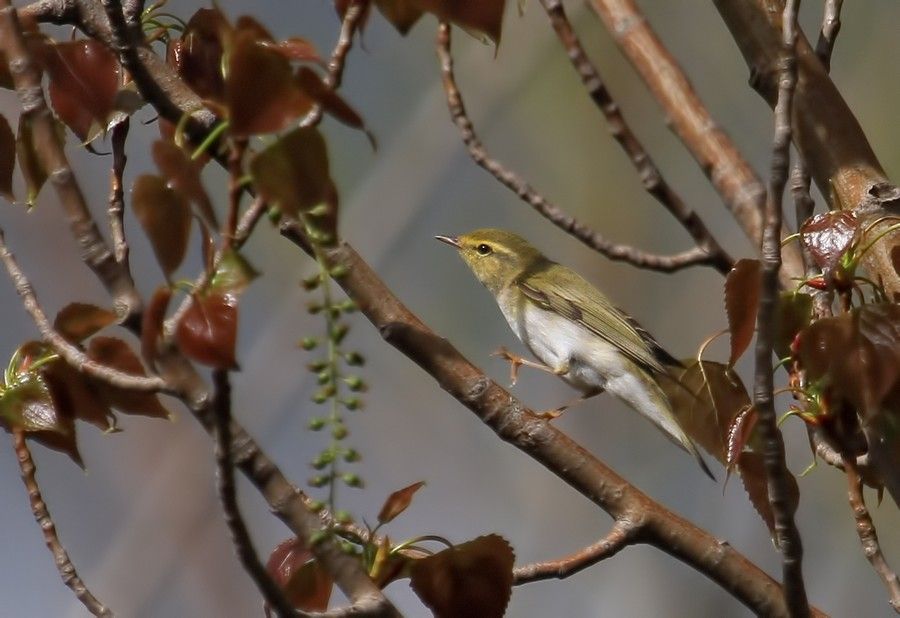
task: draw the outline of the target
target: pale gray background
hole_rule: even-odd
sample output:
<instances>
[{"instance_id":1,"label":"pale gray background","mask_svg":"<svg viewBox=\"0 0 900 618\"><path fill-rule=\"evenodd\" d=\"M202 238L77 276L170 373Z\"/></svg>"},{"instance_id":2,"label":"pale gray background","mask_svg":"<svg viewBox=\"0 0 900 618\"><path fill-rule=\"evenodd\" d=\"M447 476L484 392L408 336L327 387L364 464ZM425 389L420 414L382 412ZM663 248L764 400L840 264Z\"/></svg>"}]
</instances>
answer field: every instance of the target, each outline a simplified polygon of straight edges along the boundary
<instances>
[{"instance_id":1,"label":"pale gray background","mask_svg":"<svg viewBox=\"0 0 900 618\"><path fill-rule=\"evenodd\" d=\"M431 238L487 225L510 228L529 237L553 257L576 267L637 317L677 356L692 355L701 340L724 326L720 276L703 268L668 277L610 263L546 223L469 160L446 113L432 45L436 21L426 16L405 40L375 14L348 63L344 94L364 115L380 144L374 154L361 134L328 121L324 124L342 200L342 230L410 308L503 383L507 366L488 354L500 344L521 350L491 300L452 253ZM106 437L87 425L79 428L87 475L58 454L34 447L45 498L77 567L92 590L123 617L259 615L258 594L234 557L213 490L211 442L190 416L180 410L175 423L123 417L124 433ZM362 373L373 386L366 411L350 419L351 441L365 455L365 491L341 491L340 503L371 520L387 492L418 480L428 481L411 509L388 529L393 538L437 532L457 542L495 531L510 539L520 563L562 555L595 540L610 527L608 517L523 454L504 444L357 317L347 342L372 360ZM610 237L660 252L687 248L689 238L646 193L585 94L537 3L528 3L522 19L510 5L499 53L455 31L458 76L471 114L489 150L574 214ZM235 376L235 413L290 477L302 482L325 437L304 431L314 384L302 367L311 357L292 345L301 335L321 332L321 321L302 311L307 297L295 283L313 268L305 257L264 225L246 251L264 275L243 300L239 358L244 371ZM774 575L780 568L766 531L735 478L725 489L706 480L691 461L642 421L606 396L564 416L558 425L654 497L731 544ZM513 591L510 616L741 616L749 613L712 582L655 549L635 547L566 581L532 584ZM761 174L768 170L772 120L767 106L748 87L744 61L710 2L641 2L651 22L685 69L714 115ZM822 464L803 480L799 522L806 548L807 585L812 602L836 616L891 616L882 585L862 555L847 504L844 477ZM900 4L893 0L844 3L844 25L834 57L834 75L890 175L896 180L900 166L898 39ZM704 218L736 257L753 253L688 154L667 130L658 109L591 11L576 1L567 3L578 30L632 124L672 184ZM27 505L12 448L0 444L0 548L0 617L82 616L86 613L60 581ZM53 313L69 300L104 302L102 289L81 265L52 193L46 189L33 213L4 203L0 223L47 309ZM252 10L278 35L311 37L323 52L330 50L339 23L328 0L221 3L230 16ZM0 282L0 357L36 334L8 282ZM242 480L241 502L259 548L266 551L289 534ZM97 216L103 216L109 159L79 155L72 141L69 150ZM535 408L552 406L571 396L569 388L550 377L527 371L514 391ZM889 498L878 510L867 493L888 559L900 567L900 516ZM135 268L145 294L160 282L159 272L132 216L128 216ZM150 166L145 152L157 129L133 123L127 184ZM785 423L791 469L799 473L811 460L799 420ZM389 587L388 595L410 616L427 615L404 582ZM821 3L806 1L801 19L807 32L818 31ZM14 121L15 95L0 91L0 109ZM217 197L225 195L221 172L212 172L206 184ZM200 3L170 2L169 10L187 17ZM182 273L195 273L196 255Z\"/></svg>"}]
</instances>

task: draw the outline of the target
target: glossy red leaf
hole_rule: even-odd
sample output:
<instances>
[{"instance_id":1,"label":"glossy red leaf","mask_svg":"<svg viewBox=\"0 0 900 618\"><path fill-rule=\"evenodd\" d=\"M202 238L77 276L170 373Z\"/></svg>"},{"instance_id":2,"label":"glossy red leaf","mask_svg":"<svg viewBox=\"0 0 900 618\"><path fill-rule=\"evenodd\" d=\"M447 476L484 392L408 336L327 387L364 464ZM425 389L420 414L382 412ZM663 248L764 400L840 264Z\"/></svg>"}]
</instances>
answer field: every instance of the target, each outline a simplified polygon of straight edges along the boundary
<instances>
[{"instance_id":1,"label":"glossy red leaf","mask_svg":"<svg viewBox=\"0 0 900 618\"><path fill-rule=\"evenodd\" d=\"M142 318L141 335L141 357L149 366L153 366L157 356L157 344L162 334L166 314L172 295L172 289L167 286L161 286L154 293L146 307Z\"/></svg>"},{"instance_id":2,"label":"glossy red leaf","mask_svg":"<svg viewBox=\"0 0 900 618\"><path fill-rule=\"evenodd\" d=\"M271 38L266 38L255 28L236 29L231 47L225 90L225 103L229 112L231 134L242 137L279 131L312 108L313 101L297 86L289 60L270 45Z\"/></svg>"},{"instance_id":3,"label":"glossy red leaf","mask_svg":"<svg viewBox=\"0 0 900 618\"><path fill-rule=\"evenodd\" d=\"M43 63L49 76L49 94L51 103L56 114L83 142L105 130L116 106L117 95L122 81L122 72L115 55L101 42L91 39L84 39L41 46Z\"/></svg>"},{"instance_id":4,"label":"glossy red leaf","mask_svg":"<svg viewBox=\"0 0 900 618\"><path fill-rule=\"evenodd\" d=\"M858 242L859 230L859 222L852 213L845 211L833 211L816 215L805 222L800 228L800 240L807 249L815 262L827 275L838 265L843 255Z\"/></svg>"},{"instance_id":5,"label":"glossy red leaf","mask_svg":"<svg viewBox=\"0 0 900 618\"><path fill-rule=\"evenodd\" d=\"M213 229L218 229L218 224L212 203L201 181L202 162L193 160L184 150L170 141L158 140L152 146L153 158L161 174L169 186L197 207L199 217L207 226Z\"/></svg>"},{"instance_id":6,"label":"glossy red leaf","mask_svg":"<svg viewBox=\"0 0 900 618\"><path fill-rule=\"evenodd\" d=\"M683 367L671 369L670 374L675 380L660 380L660 385L670 401L676 418L689 437L724 465L727 459L727 450L729 431L735 418L750 405L750 397L739 376L725 365L711 361L698 363L696 359L682 359Z\"/></svg>"},{"instance_id":7,"label":"glossy red leaf","mask_svg":"<svg viewBox=\"0 0 900 618\"><path fill-rule=\"evenodd\" d=\"M425 481L419 481L404 488L391 493L386 500L378 515L378 523L383 524L390 522L408 508L415 493L425 485Z\"/></svg>"},{"instance_id":8,"label":"glossy red leaf","mask_svg":"<svg viewBox=\"0 0 900 618\"><path fill-rule=\"evenodd\" d=\"M47 179L47 172L36 150L33 136L31 116L27 114L20 115L16 142L16 151L19 167L25 180L27 193L26 205L33 206L40 191Z\"/></svg>"},{"instance_id":9,"label":"glossy red leaf","mask_svg":"<svg viewBox=\"0 0 900 618\"><path fill-rule=\"evenodd\" d=\"M411 587L437 618L460 618L474 616L481 618L499 618L504 615L511 593L513 574L514 552L506 540L499 536L491 534L447 549L431 556L413 561L411 568Z\"/></svg>"},{"instance_id":10,"label":"glossy red leaf","mask_svg":"<svg viewBox=\"0 0 900 618\"><path fill-rule=\"evenodd\" d=\"M116 322L117 317L113 311L88 304L75 302L68 305L59 311L54 322L54 329L71 343L79 343L104 328Z\"/></svg>"},{"instance_id":11,"label":"glossy red leaf","mask_svg":"<svg viewBox=\"0 0 900 618\"><path fill-rule=\"evenodd\" d=\"M132 205L135 213L153 247L155 256L167 278L176 270L185 257L189 238L192 218L188 203L179 193L168 187L161 177L149 175L142 175L137 178L133 186Z\"/></svg>"},{"instance_id":12,"label":"glossy red leaf","mask_svg":"<svg viewBox=\"0 0 900 618\"><path fill-rule=\"evenodd\" d=\"M172 415L163 407L156 394L124 389L112 386L98 380L92 380L101 398L112 407L125 414L146 416L158 418L168 418ZM120 339L109 337L94 336L88 343L87 352L88 357L99 363L113 368L123 373L138 376L146 376L146 372L140 360L126 343Z\"/></svg>"},{"instance_id":13,"label":"glossy red leaf","mask_svg":"<svg viewBox=\"0 0 900 618\"><path fill-rule=\"evenodd\" d=\"M751 341L754 333L759 299L761 276L761 268L759 260L751 259L740 259L727 275L724 288L725 306L729 327L731 348L728 366L733 366L743 353Z\"/></svg>"},{"instance_id":14,"label":"glossy red leaf","mask_svg":"<svg viewBox=\"0 0 900 618\"><path fill-rule=\"evenodd\" d=\"M190 358L203 364L222 369L237 369L235 354L238 320L237 298L233 295L212 293L207 295L194 295L189 307L178 324L176 330L176 340L183 353Z\"/></svg>"},{"instance_id":15,"label":"glossy red leaf","mask_svg":"<svg viewBox=\"0 0 900 618\"><path fill-rule=\"evenodd\" d=\"M300 67L297 72L296 77L298 87L317 103L322 106L322 109L343 123L354 128L365 130L365 125L363 119L343 98L325 84L316 72L308 67Z\"/></svg>"},{"instance_id":16,"label":"glossy red leaf","mask_svg":"<svg viewBox=\"0 0 900 618\"><path fill-rule=\"evenodd\" d=\"M94 425L104 431L111 431L116 427L115 417L109 405L99 394L94 384L81 373L60 359L45 366L41 369L41 374L50 390L55 406L64 416L85 421Z\"/></svg>"},{"instance_id":17,"label":"glossy red leaf","mask_svg":"<svg viewBox=\"0 0 900 618\"><path fill-rule=\"evenodd\" d=\"M297 37L292 37L279 42L273 46L275 50L282 54L288 59L292 61L313 62L321 64L322 60L312 43L305 39Z\"/></svg>"},{"instance_id":18,"label":"glossy red leaf","mask_svg":"<svg viewBox=\"0 0 900 618\"><path fill-rule=\"evenodd\" d=\"M222 72L223 38L231 28L226 19L218 9L203 9L198 10L190 19L181 38L171 43L168 50L167 59L179 75L201 98L217 101L224 100L225 84Z\"/></svg>"},{"instance_id":19,"label":"glossy red leaf","mask_svg":"<svg viewBox=\"0 0 900 618\"><path fill-rule=\"evenodd\" d=\"M325 141L317 129L310 127L300 128L292 131L255 156L249 164L256 188L263 197L280 208L286 215L293 216L334 199L336 192L330 173ZM322 227L333 232L336 224L336 212L332 212L329 217L319 217L324 222ZM337 202L332 202L333 211Z\"/></svg>"},{"instance_id":20,"label":"glossy red leaf","mask_svg":"<svg viewBox=\"0 0 900 618\"><path fill-rule=\"evenodd\" d=\"M763 456L759 453L745 451L741 453L738 459L737 467L744 487L755 509L768 527L772 540L776 542L776 533L774 523L774 517L768 497L768 485ZM799 488L793 475L788 472L785 476L787 483L789 512L796 510L799 501Z\"/></svg>"},{"instance_id":21,"label":"glossy red leaf","mask_svg":"<svg viewBox=\"0 0 900 618\"><path fill-rule=\"evenodd\" d=\"M12 189L12 181L16 155L16 138L8 122L4 116L0 113L0 196L4 197L10 201L14 200Z\"/></svg>"},{"instance_id":22,"label":"glossy red leaf","mask_svg":"<svg viewBox=\"0 0 900 618\"><path fill-rule=\"evenodd\" d=\"M266 566L267 570L272 578L284 591L290 603L297 609L305 611L323 611L327 609L333 586L332 578L315 562L311 551L296 537L280 543L271 553ZM266 610L267 617L271 612L267 605Z\"/></svg>"}]
</instances>

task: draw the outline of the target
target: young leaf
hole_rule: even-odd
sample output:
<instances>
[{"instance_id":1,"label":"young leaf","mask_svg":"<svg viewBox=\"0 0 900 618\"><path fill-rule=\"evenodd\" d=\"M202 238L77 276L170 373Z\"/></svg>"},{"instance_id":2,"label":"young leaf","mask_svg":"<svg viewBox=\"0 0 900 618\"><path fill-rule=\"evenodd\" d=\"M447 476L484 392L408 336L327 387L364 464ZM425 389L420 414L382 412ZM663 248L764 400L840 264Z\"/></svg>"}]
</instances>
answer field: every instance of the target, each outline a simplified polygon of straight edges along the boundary
<instances>
[{"instance_id":1,"label":"young leaf","mask_svg":"<svg viewBox=\"0 0 900 618\"><path fill-rule=\"evenodd\" d=\"M726 277L725 286L725 306L729 326L731 349L728 365L732 367L746 349L752 339L754 332L758 305L761 276L761 269L759 260L751 259L740 259Z\"/></svg>"},{"instance_id":2,"label":"young leaf","mask_svg":"<svg viewBox=\"0 0 900 618\"><path fill-rule=\"evenodd\" d=\"M328 158L325 142L318 130L312 127L301 127L292 131L261 152L250 161L250 168L257 189L264 198L275 204L289 217L335 199L336 191L330 175ZM317 218L332 222L325 228L333 231L336 212Z\"/></svg>"},{"instance_id":3,"label":"young leaf","mask_svg":"<svg viewBox=\"0 0 900 618\"><path fill-rule=\"evenodd\" d=\"M141 329L141 357L148 366L153 366L157 356L157 344L162 333L166 312L172 296L172 289L167 286L161 286L154 293L144 312Z\"/></svg>"},{"instance_id":4,"label":"young leaf","mask_svg":"<svg viewBox=\"0 0 900 618\"><path fill-rule=\"evenodd\" d=\"M406 35L423 14L423 10L419 8L417 0L375 0L375 5L381 13L398 31L402 35Z\"/></svg>"},{"instance_id":5,"label":"young leaf","mask_svg":"<svg viewBox=\"0 0 900 618\"><path fill-rule=\"evenodd\" d=\"M737 467L744 487L755 509L768 527L772 540L776 541L776 534L773 514L768 496L768 486L763 457L760 453L744 451L738 458ZM792 474L786 473L786 478L788 485L788 507L791 513L796 509L799 499L799 490L796 480Z\"/></svg>"},{"instance_id":6,"label":"young leaf","mask_svg":"<svg viewBox=\"0 0 900 618\"><path fill-rule=\"evenodd\" d=\"M158 418L170 418L171 414L164 408L155 394L118 388L97 380L92 380L100 397L111 406L124 414L140 415ZM89 342L87 350L88 357L97 362L127 374L145 377L146 372L139 359L125 342L118 338L95 336Z\"/></svg>"},{"instance_id":7,"label":"young leaf","mask_svg":"<svg viewBox=\"0 0 900 618\"><path fill-rule=\"evenodd\" d=\"M805 222L800 227L800 240L810 253L814 261L827 275L838 265L843 255L858 242L859 230L859 222L852 213L845 211L833 211L816 215Z\"/></svg>"},{"instance_id":8,"label":"young leaf","mask_svg":"<svg viewBox=\"0 0 900 618\"><path fill-rule=\"evenodd\" d=\"M197 207L199 217L209 228L218 229L218 224L211 200L202 184L200 174L203 166L201 161L193 161L187 153L171 141L157 140L152 147L153 158L160 172L169 186Z\"/></svg>"},{"instance_id":9,"label":"young leaf","mask_svg":"<svg viewBox=\"0 0 900 618\"><path fill-rule=\"evenodd\" d=\"M481 0L477 2L461 2L457 0L416 0L416 4L421 8L432 13L442 21L448 21L465 29L484 33L498 46L501 37L502 22L505 6L505 0Z\"/></svg>"},{"instance_id":10,"label":"young leaf","mask_svg":"<svg viewBox=\"0 0 900 618\"><path fill-rule=\"evenodd\" d=\"M504 615L511 593L513 574L514 552L505 539L492 534L449 548L431 556L414 561L411 566L411 588L434 613L437 618L459 618L473 616L484 618L499 618Z\"/></svg>"},{"instance_id":11,"label":"young leaf","mask_svg":"<svg viewBox=\"0 0 900 618\"><path fill-rule=\"evenodd\" d=\"M271 46L272 40L268 33L241 23L235 33L229 54L229 63L225 88L225 102L229 111L230 129L234 135L243 137L275 132L284 128L292 121L311 109L313 101L297 86L289 61Z\"/></svg>"},{"instance_id":12,"label":"young leaf","mask_svg":"<svg viewBox=\"0 0 900 618\"><path fill-rule=\"evenodd\" d=\"M95 386L82 374L59 358L41 369L41 375L45 381L50 391L56 408L63 416L83 420L96 426L104 431L110 431L114 429L116 424L114 415L110 407L97 392Z\"/></svg>"},{"instance_id":13,"label":"young leaf","mask_svg":"<svg viewBox=\"0 0 900 618\"><path fill-rule=\"evenodd\" d=\"M56 114L82 141L87 141L105 129L110 118L115 109L117 96L122 79L120 66L115 55L101 42L91 39L41 45L43 62L49 76L49 92L51 103Z\"/></svg>"},{"instance_id":14,"label":"young leaf","mask_svg":"<svg viewBox=\"0 0 900 618\"><path fill-rule=\"evenodd\" d=\"M16 139L8 122L4 116L0 113L0 195L10 201L14 200L12 189L12 180L15 163L16 145Z\"/></svg>"},{"instance_id":15,"label":"young leaf","mask_svg":"<svg viewBox=\"0 0 900 618\"><path fill-rule=\"evenodd\" d=\"M813 308L812 297L808 294L788 292L781 292L779 299L775 321L776 325L776 334L774 344L775 351L779 358L785 358L790 356L790 348L797 334L809 325L813 316Z\"/></svg>"},{"instance_id":16,"label":"young leaf","mask_svg":"<svg viewBox=\"0 0 900 618\"><path fill-rule=\"evenodd\" d=\"M378 523L383 524L390 522L407 509L411 502L414 495L419 489L425 485L425 481L419 481L404 488L391 493L386 500L378 515Z\"/></svg>"},{"instance_id":17,"label":"young leaf","mask_svg":"<svg viewBox=\"0 0 900 618\"><path fill-rule=\"evenodd\" d=\"M188 309L176 327L176 340L183 353L190 358L205 365L225 369L237 369L235 354L238 316L237 297L231 294L212 293L207 295L194 295Z\"/></svg>"},{"instance_id":18,"label":"young leaf","mask_svg":"<svg viewBox=\"0 0 900 618\"><path fill-rule=\"evenodd\" d=\"M186 253L192 220L189 206L179 193L168 187L163 179L157 176L141 175L136 179L133 189L132 204L136 215L150 241L157 259L167 278L181 263Z\"/></svg>"},{"instance_id":19,"label":"young leaf","mask_svg":"<svg viewBox=\"0 0 900 618\"><path fill-rule=\"evenodd\" d=\"M284 591L290 603L297 609L305 611L323 611L327 609L333 586L333 582L329 575L315 561L311 552L299 538L291 538L279 544L271 553L266 566L267 570L272 578ZM265 610L267 616L271 615L268 605Z\"/></svg>"},{"instance_id":20,"label":"young leaf","mask_svg":"<svg viewBox=\"0 0 900 618\"><path fill-rule=\"evenodd\" d=\"M112 311L89 304L75 302L68 305L59 311L54 322L54 329L67 340L72 343L79 343L109 325L116 322L116 314Z\"/></svg>"},{"instance_id":21,"label":"young leaf","mask_svg":"<svg viewBox=\"0 0 900 618\"><path fill-rule=\"evenodd\" d=\"M252 281L258 277L259 273L239 252L229 249L222 257L210 281L209 292L221 294L230 294L236 296L242 294Z\"/></svg>"},{"instance_id":22,"label":"young leaf","mask_svg":"<svg viewBox=\"0 0 900 618\"><path fill-rule=\"evenodd\" d=\"M360 115L339 95L333 89L328 87L321 79L317 73L308 67L300 67L295 75L298 87L317 103L321 105L323 109L344 124L365 131L365 124Z\"/></svg>"},{"instance_id":23,"label":"young leaf","mask_svg":"<svg viewBox=\"0 0 900 618\"><path fill-rule=\"evenodd\" d=\"M306 39L295 37L291 37L278 43L273 48L291 61L314 62L321 65L322 60L315 49L314 45Z\"/></svg>"},{"instance_id":24,"label":"young leaf","mask_svg":"<svg viewBox=\"0 0 900 618\"><path fill-rule=\"evenodd\" d=\"M26 183L27 193L26 202L27 206L33 206L41 189L47 178L47 172L35 148L33 136L31 115L24 113L20 115L16 143L16 150L19 166Z\"/></svg>"},{"instance_id":25,"label":"young leaf","mask_svg":"<svg viewBox=\"0 0 900 618\"><path fill-rule=\"evenodd\" d=\"M222 72L223 38L231 28L226 19L217 8L209 9L204 8L198 10L190 19L181 38L170 45L167 54L167 62L173 66L178 74L201 98L219 102L223 101L225 88Z\"/></svg>"}]
</instances>

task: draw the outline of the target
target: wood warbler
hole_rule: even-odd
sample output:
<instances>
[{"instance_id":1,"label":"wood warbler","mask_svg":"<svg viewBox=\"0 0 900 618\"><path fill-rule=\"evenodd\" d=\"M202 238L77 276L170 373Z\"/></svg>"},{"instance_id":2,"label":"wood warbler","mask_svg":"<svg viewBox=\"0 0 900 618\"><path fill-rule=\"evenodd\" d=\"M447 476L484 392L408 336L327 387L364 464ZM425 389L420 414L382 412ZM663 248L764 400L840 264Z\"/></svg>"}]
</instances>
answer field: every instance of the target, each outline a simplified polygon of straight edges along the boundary
<instances>
[{"instance_id":1,"label":"wood warbler","mask_svg":"<svg viewBox=\"0 0 900 618\"><path fill-rule=\"evenodd\" d=\"M521 237L499 229L479 229L457 237L437 236L438 240L453 246L481 283L492 293L509 325L519 338L543 364L536 363L516 356L501 348L498 354L510 361L512 382L515 383L518 367L524 365L548 371L560 377L582 393L581 401L604 391L610 392L648 419L670 439L694 457L707 475L714 478L695 445L680 426L658 380L676 380L666 369L680 367L681 363L664 350L635 320L616 307L597 289L573 270L552 261ZM555 418L570 405L542 414L547 418Z\"/></svg>"}]
</instances>

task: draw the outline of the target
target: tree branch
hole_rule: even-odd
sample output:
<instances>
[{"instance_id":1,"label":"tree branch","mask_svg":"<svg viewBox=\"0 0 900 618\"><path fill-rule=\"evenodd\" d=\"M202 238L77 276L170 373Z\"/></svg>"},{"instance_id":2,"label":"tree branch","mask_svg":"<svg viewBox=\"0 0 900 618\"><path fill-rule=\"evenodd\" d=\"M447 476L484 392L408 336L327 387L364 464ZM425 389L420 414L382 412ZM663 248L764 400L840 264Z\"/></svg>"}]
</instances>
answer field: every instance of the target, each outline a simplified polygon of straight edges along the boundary
<instances>
[{"instance_id":1,"label":"tree branch","mask_svg":"<svg viewBox=\"0 0 900 618\"><path fill-rule=\"evenodd\" d=\"M130 125L130 119L127 117L112 128L111 140L113 159L110 182L110 194L107 212L115 259L124 268L130 272L129 265L129 249L124 228L124 186L123 181L124 169L127 162L127 156L125 152L125 146Z\"/></svg>"},{"instance_id":2,"label":"tree branch","mask_svg":"<svg viewBox=\"0 0 900 618\"><path fill-rule=\"evenodd\" d=\"M13 431L13 441L21 472L21 476L27 492L34 517L42 531L47 547L53 555L55 564L64 584L69 587L91 614L99 617L112 618L113 612L97 599L86 586L79 576L65 548L59 539L55 525L44 501L36 477L36 468L22 431Z\"/></svg>"},{"instance_id":3,"label":"tree branch","mask_svg":"<svg viewBox=\"0 0 900 618\"><path fill-rule=\"evenodd\" d=\"M761 245L764 224L762 210L766 194L764 185L727 135L717 124L691 85L685 74L653 30L633 0L590 0L591 6L600 17L611 35L645 82L664 111L670 127L686 146L745 233L756 246ZM786 288L792 287L791 277L802 277L803 270L801 258L796 246L785 246L781 281Z\"/></svg>"},{"instance_id":4,"label":"tree branch","mask_svg":"<svg viewBox=\"0 0 900 618\"><path fill-rule=\"evenodd\" d=\"M887 588L890 596L889 601L895 612L900 613L900 580L897 575L889 566L882 552L875 527L865 503L863 492L862 481L853 461L845 459L844 466L848 481L848 495L849 503L855 519L857 531L864 554Z\"/></svg>"},{"instance_id":5,"label":"tree branch","mask_svg":"<svg viewBox=\"0 0 900 618\"><path fill-rule=\"evenodd\" d=\"M82 259L110 291L117 315L125 322L140 314L141 301L127 268L118 262L110 251L91 216L84 196L69 165L52 115L46 103L41 84L41 73L26 47L16 12L10 5L8 0L0 0L0 48L5 52L23 112L32 122L34 147L65 212L74 237L80 248Z\"/></svg>"},{"instance_id":6,"label":"tree branch","mask_svg":"<svg viewBox=\"0 0 900 618\"><path fill-rule=\"evenodd\" d=\"M792 98L796 84L796 58L795 49L799 0L789 0L785 7L779 92L774 117L775 122L770 179L765 211L765 224L762 249L763 267L757 326L756 360L754 400L760 434L764 442L763 452L768 488L768 497L772 510L777 544L782 554L785 599L791 616L808 616L810 612L806 596L802 572L802 542L794 520L796 505L791 503L783 440L778 428L775 409L772 359L779 288L778 273L781 266L780 232L782 225L782 199L788 174L791 125Z\"/></svg>"},{"instance_id":7,"label":"tree branch","mask_svg":"<svg viewBox=\"0 0 900 618\"><path fill-rule=\"evenodd\" d=\"M678 220L694 240L710 257L709 265L724 275L731 271L734 261L720 246L699 216L689 208L664 178L648 153L626 121L617 103L613 98L595 65L591 62L569 20L560 0L541 0L541 4L549 16L551 24L590 97L607 121L609 131L625 152L635 168L645 189Z\"/></svg>"},{"instance_id":8,"label":"tree branch","mask_svg":"<svg viewBox=\"0 0 900 618\"><path fill-rule=\"evenodd\" d=\"M641 530L641 525L631 520L623 519L618 519L608 534L598 542L568 556L555 560L535 563L519 567L514 570L513 584L518 585L548 579L564 579L616 554L627 546L636 542Z\"/></svg>"},{"instance_id":9,"label":"tree branch","mask_svg":"<svg viewBox=\"0 0 900 618\"><path fill-rule=\"evenodd\" d=\"M639 518L642 522L641 541L664 551L709 577L756 613L769 616L788 616L788 611L779 585L739 552L651 499L551 424L540 418L502 387L494 382L456 350L449 342L432 331L400 302L365 261L345 242L323 251L331 269L338 266L345 272L337 281L386 341L408 357L436 380L443 389L474 413L503 440L523 451L616 519ZM300 247L307 247L301 226L294 220L282 224L281 233Z\"/></svg>"},{"instance_id":10,"label":"tree branch","mask_svg":"<svg viewBox=\"0 0 900 618\"><path fill-rule=\"evenodd\" d=\"M439 24L436 46L442 72L444 88L451 116L473 160L526 203L553 224L611 260L627 262L637 267L666 272L670 272L698 264L718 266L715 256L698 247L670 256L659 255L646 252L631 246L611 242L594 230L563 211L544 197L520 177L489 156L478 137L467 114L454 76L451 49L451 29L447 23Z\"/></svg>"},{"instance_id":11,"label":"tree branch","mask_svg":"<svg viewBox=\"0 0 900 618\"><path fill-rule=\"evenodd\" d=\"M852 211L860 218L875 221L900 207L900 189L887 178L864 133L849 107L828 75L820 59L801 32L797 44L798 74L795 103L792 116L793 140L821 192L831 198L831 208ZM778 18L784 0L715 0L715 4L750 68L751 84L771 106L775 106L779 42L783 30ZM882 282L889 297L900 300L900 275L892 257L900 253L900 234L894 233L883 237L864 258L864 264L875 280ZM872 227L862 242L875 238L891 224L887 222Z\"/></svg>"}]
</instances>

